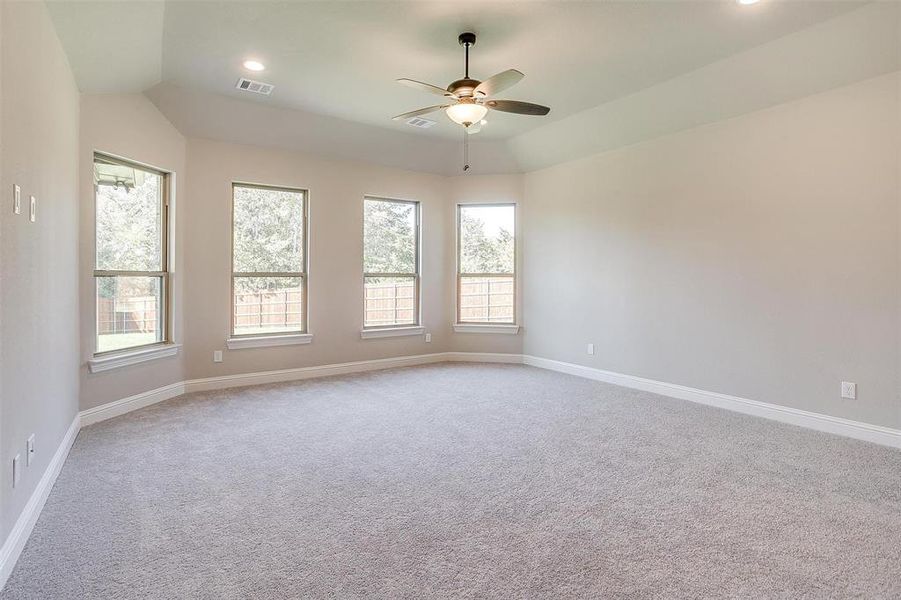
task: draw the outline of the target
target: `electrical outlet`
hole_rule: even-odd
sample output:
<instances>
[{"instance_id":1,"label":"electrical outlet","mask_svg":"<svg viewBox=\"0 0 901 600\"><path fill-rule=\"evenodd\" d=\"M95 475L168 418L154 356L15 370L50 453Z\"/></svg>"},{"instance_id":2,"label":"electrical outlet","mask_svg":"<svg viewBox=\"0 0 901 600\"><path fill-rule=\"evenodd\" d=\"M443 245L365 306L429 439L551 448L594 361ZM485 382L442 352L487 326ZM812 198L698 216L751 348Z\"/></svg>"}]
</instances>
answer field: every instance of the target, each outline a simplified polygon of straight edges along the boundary
<instances>
[{"instance_id":1,"label":"electrical outlet","mask_svg":"<svg viewBox=\"0 0 901 600\"><path fill-rule=\"evenodd\" d=\"M841 384L841 397L845 399L856 399L856 383L843 381Z\"/></svg>"},{"instance_id":2,"label":"electrical outlet","mask_svg":"<svg viewBox=\"0 0 901 600\"><path fill-rule=\"evenodd\" d=\"M590 355L594 355L594 345L593 343L589 343L587 346L587 354Z\"/></svg>"},{"instance_id":3,"label":"electrical outlet","mask_svg":"<svg viewBox=\"0 0 901 600\"><path fill-rule=\"evenodd\" d=\"M16 454L13 460L12 468L13 470L13 488L19 483L21 474L20 461L20 455Z\"/></svg>"},{"instance_id":4,"label":"electrical outlet","mask_svg":"<svg viewBox=\"0 0 901 600\"><path fill-rule=\"evenodd\" d=\"M30 196L30 205L29 218L31 222L36 222L36 199L34 196Z\"/></svg>"},{"instance_id":5,"label":"electrical outlet","mask_svg":"<svg viewBox=\"0 0 901 600\"><path fill-rule=\"evenodd\" d=\"M27 439L26 450L26 466L30 466L33 461L35 450L35 434L31 434Z\"/></svg>"},{"instance_id":6,"label":"electrical outlet","mask_svg":"<svg viewBox=\"0 0 901 600\"><path fill-rule=\"evenodd\" d=\"M431 333L426 333L425 336L425 341L426 343L430 343L431 341Z\"/></svg>"},{"instance_id":7,"label":"electrical outlet","mask_svg":"<svg viewBox=\"0 0 901 600\"><path fill-rule=\"evenodd\" d=\"M213 352L213 362L217 363L221 363L223 360L223 353L221 350L217 350Z\"/></svg>"},{"instance_id":8,"label":"electrical outlet","mask_svg":"<svg viewBox=\"0 0 901 600\"><path fill-rule=\"evenodd\" d=\"M14 214L21 214L21 190L19 185L15 184L14 187Z\"/></svg>"}]
</instances>

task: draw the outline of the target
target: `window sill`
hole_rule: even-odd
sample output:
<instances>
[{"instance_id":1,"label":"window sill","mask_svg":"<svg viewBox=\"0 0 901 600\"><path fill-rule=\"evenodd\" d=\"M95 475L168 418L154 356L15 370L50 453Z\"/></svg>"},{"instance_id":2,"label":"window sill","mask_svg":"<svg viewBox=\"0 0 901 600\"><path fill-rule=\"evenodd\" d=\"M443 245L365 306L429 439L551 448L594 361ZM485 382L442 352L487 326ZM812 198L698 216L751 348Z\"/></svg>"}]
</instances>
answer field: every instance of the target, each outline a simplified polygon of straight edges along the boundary
<instances>
[{"instance_id":1,"label":"window sill","mask_svg":"<svg viewBox=\"0 0 901 600\"><path fill-rule=\"evenodd\" d=\"M304 333L306 334L293 334L262 336L234 337L227 339L227 346L228 350L251 348L268 347L311 344L313 338L312 334Z\"/></svg>"},{"instance_id":2,"label":"window sill","mask_svg":"<svg viewBox=\"0 0 901 600\"><path fill-rule=\"evenodd\" d=\"M519 330L519 325L511 324L493 324L459 323L453 325L455 333L479 333L516 335Z\"/></svg>"},{"instance_id":3,"label":"window sill","mask_svg":"<svg viewBox=\"0 0 901 600\"><path fill-rule=\"evenodd\" d=\"M128 350L112 354L95 356L87 361L91 373L101 372L177 355L181 344L168 343L137 350Z\"/></svg>"},{"instance_id":4,"label":"window sill","mask_svg":"<svg viewBox=\"0 0 901 600\"><path fill-rule=\"evenodd\" d=\"M361 331L361 339L370 339L390 337L409 336L416 336L424 334L424 326L404 326L402 327L392 327L373 329L365 329Z\"/></svg>"}]
</instances>

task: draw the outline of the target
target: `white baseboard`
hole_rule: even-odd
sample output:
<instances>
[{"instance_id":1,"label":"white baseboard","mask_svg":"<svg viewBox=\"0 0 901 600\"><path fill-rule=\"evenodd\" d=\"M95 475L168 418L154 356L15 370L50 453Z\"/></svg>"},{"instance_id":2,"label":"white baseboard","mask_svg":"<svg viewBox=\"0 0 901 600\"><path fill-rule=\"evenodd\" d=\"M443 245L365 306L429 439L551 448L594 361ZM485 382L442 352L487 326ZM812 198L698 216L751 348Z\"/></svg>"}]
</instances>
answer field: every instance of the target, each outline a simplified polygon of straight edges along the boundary
<instances>
[{"instance_id":1,"label":"white baseboard","mask_svg":"<svg viewBox=\"0 0 901 600\"><path fill-rule=\"evenodd\" d=\"M14 567L30 535L60 471L77 436L80 427L79 416L76 415L44 472L41 478L0 550L0 590L4 586Z\"/></svg>"},{"instance_id":2,"label":"white baseboard","mask_svg":"<svg viewBox=\"0 0 901 600\"><path fill-rule=\"evenodd\" d=\"M124 414L186 393L291 381L401 367L448 361L461 362L523 363L521 354L445 352L387 358L269 371L229 375L189 380L171 384L85 410L80 413L82 427Z\"/></svg>"},{"instance_id":3,"label":"white baseboard","mask_svg":"<svg viewBox=\"0 0 901 600\"><path fill-rule=\"evenodd\" d=\"M523 364L523 356L519 354L489 353L465 352L448 352L443 354L443 360L451 362L473 362L494 363Z\"/></svg>"},{"instance_id":4,"label":"white baseboard","mask_svg":"<svg viewBox=\"0 0 901 600\"><path fill-rule=\"evenodd\" d=\"M650 392L679 399L712 406L816 430L901 449L901 431L885 427L758 401L614 372L524 354L523 359L524 364L561 372L626 387Z\"/></svg>"},{"instance_id":5,"label":"white baseboard","mask_svg":"<svg viewBox=\"0 0 901 600\"><path fill-rule=\"evenodd\" d=\"M604 382L716 407L901 449L901 430L846 419L758 401L594 368L530 355L468 352L443 352L306 367L196 379L172 384L83 411L79 415L83 426L121 415L186 393L282 382L441 362L478 362L524 364L566 373Z\"/></svg>"},{"instance_id":6,"label":"white baseboard","mask_svg":"<svg viewBox=\"0 0 901 600\"><path fill-rule=\"evenodd\" d=\"M81 426L85 426L128 413L135 410L181 395L185 393L185 382L177 382L165 386L144 392L122 399L84 410L79 413Z\"/></svg>"},{"instance_id":7,"label":"white baseboard","mask_svg":"<svg viewBox=\"0 0 901 600\"><path fill-rule=\"evenodd\" d=\"M442 352L433 354L418 355L369 360L278 370L212 377L185 381L185 389L186 393L274 383L338 375L439 362L445 359Z\"/></svg>"},{"instance_id":8,"label":"white baseboard","mask_svg":"<svg viewBox=\"0 0 901 600\"><path fill-rule=\"evenodd\" d=\"M215 377L185 381L185 392L191 392L213 390L253 385L283 382L393 368L450 361L457 362L509 362L522 363L522 355L514 354L471 353L446 352L359 361L290 369Z\"/></svg>"}]
</instances>

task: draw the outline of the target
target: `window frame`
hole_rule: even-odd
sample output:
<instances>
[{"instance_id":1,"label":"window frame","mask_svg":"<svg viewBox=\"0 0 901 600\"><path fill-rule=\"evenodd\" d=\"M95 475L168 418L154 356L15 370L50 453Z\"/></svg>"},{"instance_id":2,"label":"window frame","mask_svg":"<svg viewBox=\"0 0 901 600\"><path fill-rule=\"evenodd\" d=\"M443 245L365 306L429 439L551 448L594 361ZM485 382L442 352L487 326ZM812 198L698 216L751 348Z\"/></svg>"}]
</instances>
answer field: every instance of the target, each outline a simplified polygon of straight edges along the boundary
<instances>
[{"instance_id":1,"label":"window frame","mask_svg":"<svg viewBox=\"0 0 901 600\"><path fill-rule=\"evenodd\" d=\"M309 305L308 301L309 273L309 214L310 194L308 189L289 186L255 183L235 180L231 182L229 243L230 247L230 288L228 340L248 340L280 337L285 336L309 336ZM298 192L302 194L303 252L302 271L286 272L236 272L234 263L235 191L237 187L250 188L288 192ZM301 279L301 288L302 318L301 329L293 329L288 331L249 333L235 333L235 277L297 277Z\"/></svg>"},{"instance_id":2,"label":"window frame","mask_svg":"<svg viewBox=\"0 0 901 600\"><path fill-rule=\"evenodd\" d=\"M172 173L137 161L98 151L92 153L92 171L98 158L109 163L149 172L161 177L160 212L161 238L161 271L138 271L97 269L97 184L94 185L93 202L93 267L92 271L94 312L94 343L92 356L96 358L136 352L172 345L171 294L170 236L171 221L170 216ZM160 279L160 303L158 321L161 340L149 343L102 351L98 351L100 338L98 316L97 289L98 277L155 277Z\"/></svg>"},{"instance_id":3,"label":"window frame","mask_svg":"<svg viewBox=\"0 0 901 600\"><path fill-rule=\"evenodd\" d=\"M362 331L374 331L412 328L421 327L421 240L422 231L421 222L421 201L370 195L365 195L361 206L363 216L361 234L361 239L364 243L361 254L363 271L362 278ZM365 251L365 204L367 200L396 203L397 204L413 204L415 211L415 229L414 233L415 247L415 273L392 273L370 272L365 271L366 256ZM407 278L412 277L414 281L414 296L413 301L414 318L413 323L381 325L366 325L366 293L365 282L368 277L386 277Z\"/></svg>"},{"instance_id":4,"label":"window frame","mask_svg":"<svg viewBox=\"0 0 901 600\"><path fill-rule=\"evenodd\" d=\"M455 325L459 326L491 328L517 326L518 320L517 304L518 300L517 288L518 284L518 219L517 202L487 202L479 203L462 202L456 204L456 288L455 292L456 304ZM513 273L463 273L461 269L462 256L461 249L461 217L463 208L477 208L480 207L512 207L514 223L513 240ZM463 277L510 277L513 282L512 321L461 321L461 295L462 281Z\"/></svg>"}]
</instances>

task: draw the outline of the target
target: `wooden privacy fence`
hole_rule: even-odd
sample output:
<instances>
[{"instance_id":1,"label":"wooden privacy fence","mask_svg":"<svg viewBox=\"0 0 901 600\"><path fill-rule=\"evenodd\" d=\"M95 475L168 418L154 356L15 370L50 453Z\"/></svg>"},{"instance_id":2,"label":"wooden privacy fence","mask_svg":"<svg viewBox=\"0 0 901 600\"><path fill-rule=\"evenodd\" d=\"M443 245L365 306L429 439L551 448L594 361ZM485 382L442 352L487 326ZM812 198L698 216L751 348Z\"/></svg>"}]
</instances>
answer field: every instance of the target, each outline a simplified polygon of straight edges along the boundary
<instances>
[{"instance_id":1,"label":"wooden privacy fence","mask_svg":"<svg viewBox=\"0 0 901 600\"><path fill-rule=\"evenodd\" d=\"M157 309L157 298L153 296L137 297L107 298L101 297L97 299L98 323L98 331L99 335L125 333L151 333L156 332L159 320Z\"/></svg>"},{"instance_id":2,"label":"wooden privacy fence","mask_svg":"<svg viewBox=\"0 0 901 600\"><path fill-rule=\"evenodd\" d=\"M364 322L366 326L380 326L398 324L411 324L415 322L415 297L414 282L413 278L397 282L380 282L376 283L368 282L364 283Z\"/></svg>"},{"instance_id":3,"label":"wooden privacy fence","mask_svg":"<svg viewBox=\"0 0 901 600\"><path fill-rule=\"evenodd\" d=\"M514 318L514 277L510 276L460 276L459 304L459 317L461 322L512 322Z\"/></svg>"},{"instance_id":4,"label":"wooden privacy fence","mask_svg":"<svg viewBox=\"0 0 901 600\"><path fill-rule=\"evenodd\" d=\"M275 328L298 329L302 328L303 293L300 288L271 290L255 293L236 293L234 307L235 315L235 329L260 329Z\"/></svg>"},{"instance_id":5,"label":"wooden privacy fence","mask_svg":"<svg viewBox=\"0 0 901 600\"><path fill-rule=\"evenodd\" d=\"M236 329L297 328L302 327L303 296L302 289L293 288L251 293L236 293L234 306ZM462 321L477 322L511 321L513 317L513 277L462 277L460 288L460 317ZM102 335L121 333L155 333L159 322L156 296L145 297L98 298L98 333ZM414 283L412 279L396 282L366 283L364 300L365 324L371 326L414 323L415 318L415 296Z\"/></svg>"}]
</instances>

